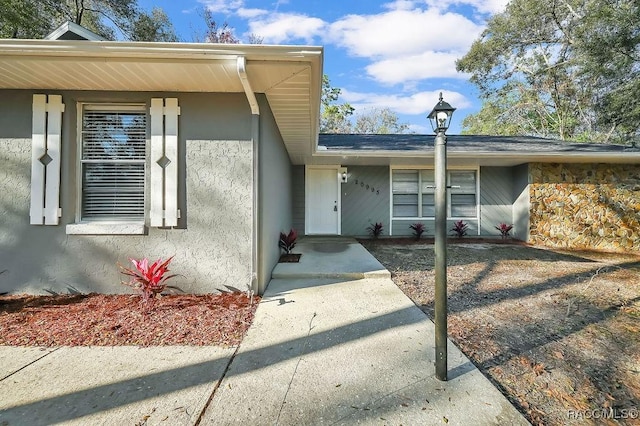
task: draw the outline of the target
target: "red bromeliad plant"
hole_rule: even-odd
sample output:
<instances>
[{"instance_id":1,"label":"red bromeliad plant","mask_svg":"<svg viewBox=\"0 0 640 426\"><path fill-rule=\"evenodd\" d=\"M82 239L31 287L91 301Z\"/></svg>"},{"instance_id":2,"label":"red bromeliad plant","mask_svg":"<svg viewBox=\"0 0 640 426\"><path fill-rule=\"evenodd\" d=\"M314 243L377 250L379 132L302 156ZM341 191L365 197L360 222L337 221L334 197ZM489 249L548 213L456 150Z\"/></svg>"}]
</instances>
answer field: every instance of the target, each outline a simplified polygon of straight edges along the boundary
<instances>
[{"instance_id":1,"label":"red bromeliad plant","mask_svg":"<svg viewBox=\"0 0 640 426\"><path fill-rule=\"evenodd\" d=\"M380 222L376 222L376 223L369 226L366 229L369 233L371 237L376 238L378 238L383 232L383 224Z\"/></svg>"},{"instance_id":2,"label":"red bromeliad plant","mask_svg":"<svg viewBox=\"0 0 640 426\"><path fill-rule=\"evenodd\" d=\"M287 235L286 233L280 232L279 247L285 251L285 254L290 254L292 249L295 247L297 236L297 231L292 228Z\"/></svg>"},{"instance_id":3,"label":"red bromeliad plant","mask_svg":"<svg viewBox=\"0 0 640 426\"><path fill-rule=\"evenodd\" d=\"M468 225L461 220L454 222L454 227L450 230L455 233L458 238L461 238L467 235Z\"/></svg>"},{"instance_id":4,"label":"red bromeliad plant","mask_svg":"<svg viewBox=\"0 0 640 426\"><path fill-rule=\"evenodd\" d=\"M414 231L413 233L416 238L416 239L420 239L423 233L425 232L426 228L424 224L422 223L415 223L411 225L408 227Z\"/></svg>"},{"instance_id":5,"label":"red bromeliad plant","mask_svg":"<svg viewBox=\"0 0 640 426\"><path fill-rule=\"evenodd\" d=\"M508 225L505 223L501 223L498 225L494 227L501 232L502 239L506 239L509 235L509 234L513 227L513 225Z\"/></svg>"},{"instance_id":6,"label":"red bromeliad plant","mask_svg":"<svg viewBox=\"0 0 640 426\"><path fill-rule=\"evenodd\" d=\"M159 259L149 265L148 259L146 258L140 260L130 259L135 268L127 268L121 265L118 265L122 274L132 277L129 282L122 281L122 283L133 288L141 294L142 302L146 307L151 308L156 297L167 288L166 281L171 278L177 275L166 275L169 271L168 266L174 256L165 260Z\"/></svg>"}]
</instances>

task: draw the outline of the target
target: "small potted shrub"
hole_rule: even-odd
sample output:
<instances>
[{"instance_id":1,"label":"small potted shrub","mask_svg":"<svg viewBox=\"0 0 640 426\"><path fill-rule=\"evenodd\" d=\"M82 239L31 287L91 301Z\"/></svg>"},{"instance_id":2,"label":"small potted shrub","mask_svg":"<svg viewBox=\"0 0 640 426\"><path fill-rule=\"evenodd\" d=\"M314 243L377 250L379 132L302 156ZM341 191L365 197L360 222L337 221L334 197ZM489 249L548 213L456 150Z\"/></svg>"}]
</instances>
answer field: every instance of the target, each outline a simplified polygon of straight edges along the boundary
<instances>
[{"instance_id":1,"label":"small potted shrub","mask_svg":"<svg viewBox=\"0 0 640 426\"><path fill-rule=\"evenodd\" d=\"M415 223L409 226L409 228L413 230L413 235L417 238L415 239L420 239L422 235L426 230L425 224L421 223Z\"/></svg>"},{"instance_id":2,"label":"small potted shrub","mask_svg":"<svg viewBox=\"0 0 640 426\"><path fill-rule=\"evenodd\" d=\"M288 233L280 232L279 242L278 245L285 252L281 256L279 261L286 263L296 263L300 261L301 254L293 254L292 251L296 244L297 236L297 231L292 227Z\"/></svg>"},{"instance_id":3,"label":"small potted shrub","mask_svg":"<svg viewBox=\"0 0 640 426\"><path fill-rule=\"evenodd\" d=\"M510 237L510 232L513 228L513 225L508 225L505 223L500 223L499 225L495 226L495 229L499 230L501 234L501 236L503 240L509 237Z\"/></svg>"},{"instance_id":4,"label":"small potted shrub","mask_svg":"<svg viewBox=\"0 0 640 426\"><path fill-rule=\"evenodd\" d=\"M467 235L468 225L461 220L454 222L454 227L449 231L451 231L459 238L461 238Z\"/></svg>"},{"instance_id":5,"label":"small potted shrub","mask_svg":"<svg viewBox=\"0 0 640 426\"><path fill-rule=\"evenodd\" d=\"M383 228L383 224L380 222L376 222L376 223L369 226L366 229L371 237L375 239L377 239L381 234L382 236Z\"/></svg>"}]
</instances>

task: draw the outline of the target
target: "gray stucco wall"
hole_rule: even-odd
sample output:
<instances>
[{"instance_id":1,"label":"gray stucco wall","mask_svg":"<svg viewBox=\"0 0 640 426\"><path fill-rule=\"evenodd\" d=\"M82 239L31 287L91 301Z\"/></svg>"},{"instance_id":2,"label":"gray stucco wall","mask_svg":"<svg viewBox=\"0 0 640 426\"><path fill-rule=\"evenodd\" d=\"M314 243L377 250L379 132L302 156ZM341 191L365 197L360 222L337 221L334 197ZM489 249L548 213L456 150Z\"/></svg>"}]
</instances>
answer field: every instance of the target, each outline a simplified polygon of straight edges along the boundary
<instances>
[{"instance_id":1,"label":"gray stucco wall","mask_svg":"<svg viewBox=\"0 0 640 426\"><path fill-rule=\"evenodd\" d=\"M291 162L272 114L264 97L259 97L261 113L260 119L259 174L258 183L261 209L259 216L259 256L258 287L259 294L263 293L270 279L272 271L278 261L280 254L278 244L280 232L288 232L292 224Z\"/></svg>"},{"instance_id":2,"label":"gray stucco wall","mask_svg":"<svg viewBox=\"0 0 640 426\"><path fill-rule=\"evenodd\" d=\"M172 282L188 293L214 292L227 286L246 290L251 282L252 195L252 168L251 115L245 96L238 94L125 93L48 91L0 91L0 156L3 166L0 171L0 272L0 291L37 293L74 291L111 293L131 291L120 283L121 277L115 263L128 263L128 258L175 256L172 271L181 275ZM179 125L179 206L182 216L176 229L149 229L148 235L127 236L66 235L65 225L75 223L76 217L77 178L76 102L140 102L148 104L152 97L178 97L181 110ZM60 196L63 214L59 226L29 226L32 93L62 94L66 108L63 118L61 180Z\"/></svg>"}]
</instances>

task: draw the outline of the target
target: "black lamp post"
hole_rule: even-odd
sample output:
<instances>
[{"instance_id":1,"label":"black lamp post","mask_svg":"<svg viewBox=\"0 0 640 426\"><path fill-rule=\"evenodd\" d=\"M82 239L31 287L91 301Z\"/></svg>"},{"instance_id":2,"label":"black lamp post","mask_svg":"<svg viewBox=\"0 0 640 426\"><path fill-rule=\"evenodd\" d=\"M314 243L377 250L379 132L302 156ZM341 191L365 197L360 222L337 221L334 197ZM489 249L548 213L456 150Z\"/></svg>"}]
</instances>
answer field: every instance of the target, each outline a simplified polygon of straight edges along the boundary
<instances>
[{"instance_id":1,"label":"black lamp post","mask_svg":"<svg viewBox=\"0 0 640 426\"><path fill-rule=\"evenodd\" d=\"M439 101L428 116L431 122L433 130L436 134L435 141L435 261L435 344L436 357L435 366L437 380L447 381L447 248L446 244L447 224L447 178L446 137L445 133L449 126L454 109L451 105L444 101L440 92Z\"/></svg>"}]
</instances>

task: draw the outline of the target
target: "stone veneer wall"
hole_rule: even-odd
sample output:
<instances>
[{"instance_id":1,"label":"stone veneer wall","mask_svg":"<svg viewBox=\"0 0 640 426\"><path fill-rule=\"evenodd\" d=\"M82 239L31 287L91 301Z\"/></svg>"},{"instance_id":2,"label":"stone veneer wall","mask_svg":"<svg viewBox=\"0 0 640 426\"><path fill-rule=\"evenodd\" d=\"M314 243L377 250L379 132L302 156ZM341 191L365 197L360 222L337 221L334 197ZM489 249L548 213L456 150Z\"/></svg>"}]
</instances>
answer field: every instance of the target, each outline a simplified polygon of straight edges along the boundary
<instances>
[{"instance_id":1,"label":"stone veneer wall","mask_svg":"<svg viewBox=\"0 0 640 426\"><path fill-rule=\"evenodd\" d=\"M579 248L624 251L640 251L640 164L567 164L533 163L529 165L530 199L530 243L554 247Z\"/></svg>"}]
</instances>

